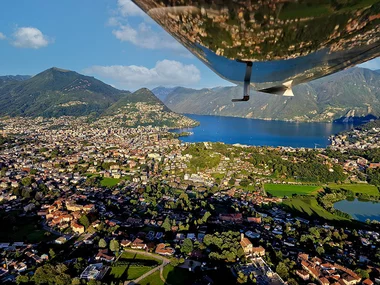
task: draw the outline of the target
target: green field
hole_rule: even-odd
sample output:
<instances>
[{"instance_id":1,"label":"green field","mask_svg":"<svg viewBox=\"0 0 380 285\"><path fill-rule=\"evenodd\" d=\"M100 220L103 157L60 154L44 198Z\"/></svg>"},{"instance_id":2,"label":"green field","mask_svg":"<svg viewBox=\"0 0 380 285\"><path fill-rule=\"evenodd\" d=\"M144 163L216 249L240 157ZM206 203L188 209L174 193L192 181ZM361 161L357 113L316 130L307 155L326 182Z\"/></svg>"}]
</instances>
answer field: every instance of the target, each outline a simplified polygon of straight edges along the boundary
<instances>
[{"instance_id":1,"label":"green field","mask_svg":"<svg viewBox=\"0 0 380 285\"><path fill-rule=\"evenodd\" d=\"M161 259L156 259L155 256L151 255L152 256L146 256L142 254L130 252L123 252L119 260L138 261L144 260L147 261L154 261L160 264L162 263Z\"/></svg>"},{"instance_id":2,"label":"green field","mask_svg":"<svg viewBox=\"0 0 380 285\"><path fill-rule=\"evenodd\" d=\"M108 281L123 280L133 280L139 277L149 271L158 266L162 263L161 260L156 259L154 256L146 256L142 254L129 252L123 252L118 260L112 267L110 273L108 277Z\"/></svg>"},{"instance_id":3,"label":"green field","mask_svg":"<svg viewBox=\"0 0 380 285\"><path fill-rule=\"evenodd\" d=\"M133 265L117 265L112 267L110 274L113 278L117 279L128 280L133 280L139 277L154 268L152 267L135 265L131 264Z\"/></svg>"},{"instance_id":4,"label":"green field","mask_svg":"<svg viewBox=\"0 0 380 285\"><path fill-rule=\"evenodd\" d=\"M380 194L378 189L376 186L367 184L329 184L328 187L332 189L338 189L336 190L343 189L351 191L356 194L367 194L371 196L379 196Z\"/></svg>"},{"instance_id":5,"label":"green field","mask_svg":"<svg viewBox=\"0 0 380 285\"><path fill-rule=\"evenodd\" d=\"M183 285L192 284L194 280L194 274L186 269L185 269L178 267L173 267L173 266L169 264L164 267L163 274L163 278L166 280L167 284L174 285ZM141 281L140 281L139 285L165 285L165 283L160 279L160 275L159 271L158 271L154 273L145 278Z\"/></svg>"},{"instance_id":6,"label":"green field","mask_svg":"<svg viewBox=\"0 0 380 285\"><path fill-rule=\"evenodd\" d=\"M294 198L288 199L283 201L283 204L287 206L293 210L297 211L305 215L307 215L311 217L313 216L317 216L328 220L343 220L347 221L347 219L333 214L324 209L323 207L318 204L317 200L313 197L307 197L305 198Z\"/></svg>"},{"instance_id":7,"label":"green field","mask_svg":"<svg viewBox=\"0 0 380 285\"><path fill-rule=\"evenodd\" d=\"M127 265L115 265L117 266L113 266L111 270L110 275L112 275L114 278L119 279L121 278L125 271L127 267Z\"/></svg>"},{"instance_id":8,"label":"green field","mask_svg":"<svg viewBox=\"0 0 380 285\"><path fill-rule=\"evenodd\" d=\"M159 270L148 276L138 283L140 285L165 285L165 284L160 278L160 272ZM165 269L167 267L166 265Z\"/></svg>"},{"instance_id":9,"label":"green field","mask_svg":"<svg viewBox=\"0 0 380 285\"><path fill-rule=\"evenodd\" d=\"M115 186L121 181L120 179L110 178L102 178L101 183L100 181L101 186L106 187L111 187Z\"/></svg>"},{"instance_id":10,"label":"green field","mask_svg":"<svg viewBox=\"0 0 380 285\"><path fill-rule=\"evenodd\" d=\"M293 194L302 195L314 195L318 193L318 190L322 189L321 188L321 186L300 185L278 184L265 184L264 187L265 191L270 194L277 197L289 196L290 198Z\"/></svg>"}]
</instances>

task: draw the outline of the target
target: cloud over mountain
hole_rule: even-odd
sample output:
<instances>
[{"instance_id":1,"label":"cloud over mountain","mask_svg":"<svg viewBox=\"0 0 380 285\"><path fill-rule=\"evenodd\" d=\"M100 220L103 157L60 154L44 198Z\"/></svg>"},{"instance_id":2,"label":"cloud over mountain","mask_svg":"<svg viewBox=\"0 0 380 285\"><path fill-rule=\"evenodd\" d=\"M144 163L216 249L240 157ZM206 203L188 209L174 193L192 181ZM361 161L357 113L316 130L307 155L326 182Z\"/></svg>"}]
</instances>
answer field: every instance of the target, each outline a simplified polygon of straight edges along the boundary
<instances>
[{"instance_id":1,"label":"cloud over mountain","mask_svg":"<svg viewBox=\"0 0 380 285\"><path fill-rule=\"evenodd\" d=\"M116 65L110 66L93 66L84 70L84 73L98 76L105 79L112 79L119 87L128 88L138 88L142 86L151 87L160 85L161 86L179 86L177 85L189 86L197 83L201 79L200 71L193 65L186 65L178 61L166 60L158 61L154 67L150 69L146 67L133 65L129 66Z\"/></svg>"}]
</instances>

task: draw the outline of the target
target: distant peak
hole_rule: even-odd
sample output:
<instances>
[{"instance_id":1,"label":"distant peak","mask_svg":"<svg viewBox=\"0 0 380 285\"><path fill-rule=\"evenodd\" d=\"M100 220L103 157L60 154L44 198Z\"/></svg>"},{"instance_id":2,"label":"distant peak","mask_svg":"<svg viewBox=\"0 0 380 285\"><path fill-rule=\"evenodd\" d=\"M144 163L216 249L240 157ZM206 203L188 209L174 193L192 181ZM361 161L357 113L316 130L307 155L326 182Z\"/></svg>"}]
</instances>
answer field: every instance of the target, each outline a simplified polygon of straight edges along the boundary
<instances>
[{"instance_id":1,"label":"distant peak","mask_svg":"<svg viewBox=\"0 0 380 285\"><path fill-rule=\"evenodd\" d=\"M142 87L144 88L141 88L137 90L136 91L136 92L140 92L145 91L146 92L147 91L151 92L148 88Z\"/></svg>"},{"instance_id":2,"label":"distant peak","mask_svg":"<svg viewBox=\"0 0 380 285\"><path fill-rule=\"evenodd\" d=\"M62 69L63 68L53 67L49 69L47 69L52 71L67 72L71 72L73 71Z\"/></svg>"}]
</instances>

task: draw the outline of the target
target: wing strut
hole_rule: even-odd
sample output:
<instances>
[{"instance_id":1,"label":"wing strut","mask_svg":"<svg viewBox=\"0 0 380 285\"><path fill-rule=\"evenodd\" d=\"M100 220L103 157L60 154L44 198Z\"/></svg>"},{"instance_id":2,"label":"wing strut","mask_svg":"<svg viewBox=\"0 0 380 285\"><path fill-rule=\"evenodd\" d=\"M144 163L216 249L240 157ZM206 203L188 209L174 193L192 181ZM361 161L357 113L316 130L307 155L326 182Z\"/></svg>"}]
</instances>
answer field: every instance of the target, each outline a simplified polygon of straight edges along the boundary
<instances>
[{"instance_id":1,"label":"wing strut","mask_svg":"<svg viewBox=\"0 0 380 285\"><path fill-rule=\"evenodd\" d=\"M250 98L250 90L249 92L250 87L251 75L252 71L252 67L253 63L251 62L246 62L246 69L244 81L244 91L243 98L241 99L232 99L232 102L241 102L248 101Z\"/></svg>"}]
</instances>

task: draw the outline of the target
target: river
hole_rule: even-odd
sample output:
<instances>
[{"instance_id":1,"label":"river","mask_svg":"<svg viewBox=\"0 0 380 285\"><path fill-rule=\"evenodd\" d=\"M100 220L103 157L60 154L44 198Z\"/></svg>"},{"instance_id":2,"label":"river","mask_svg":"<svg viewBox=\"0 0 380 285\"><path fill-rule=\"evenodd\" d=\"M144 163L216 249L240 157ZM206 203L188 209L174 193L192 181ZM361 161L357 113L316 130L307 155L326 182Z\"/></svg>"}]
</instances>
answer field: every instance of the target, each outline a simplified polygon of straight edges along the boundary
<instances>
[{"instance_id":1,"label":"river","mask_svg":"<svg viewBox=\"0 0 380 285\"><path fill-rule=\"evenodd\" d=\"M360 221L365 222L367 219L380 221L380 202L362 201L356 199L352 201L348 200L343 200L338 202L334 204L334 208L346 213L350 214L352 218Z\"/></svg>"},{"instance_id":2,"label":"river","mask_svg":"<svg viewBox=\"0 0 380 285\"><path fill-rule=\"evenodd\" d=\"M301 147L313 148L316 147L326 147L329 143L329 136L352 128L354 124L334 123L309 123L276 121L270 121L253 119L229 117L186 114L189 117L201 123L200 126L188 129L173 130L178 133L186 131L194 133L186 137L180 137L183 142L223 142L227 144L233 144L237 143L246 145L263 146L278 146Z\"/></svg>"}]
</instances>

